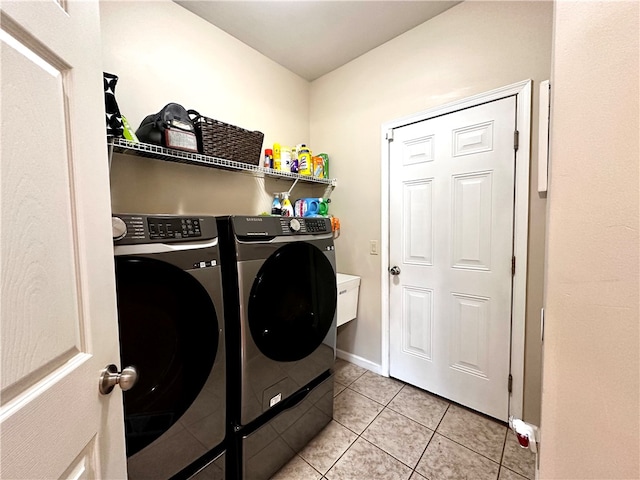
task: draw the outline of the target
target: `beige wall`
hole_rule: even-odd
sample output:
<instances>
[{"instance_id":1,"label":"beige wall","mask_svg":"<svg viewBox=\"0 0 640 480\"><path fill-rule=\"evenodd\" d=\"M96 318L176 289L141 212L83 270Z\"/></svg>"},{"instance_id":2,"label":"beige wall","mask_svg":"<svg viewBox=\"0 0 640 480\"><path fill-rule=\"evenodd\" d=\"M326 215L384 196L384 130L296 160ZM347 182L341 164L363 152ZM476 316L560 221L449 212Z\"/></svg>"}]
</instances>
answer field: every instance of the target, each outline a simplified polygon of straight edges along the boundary
<instances>
[{"instance_id":1,"label":"beige wall","mask_svg":"<svg viewBox=\"0 0 640 480\"><path fill-rule=\"evenodd\" d=\"M338 267L341 272L361 275L358 320L340 328L339 348L376 364L381 364L381 328L380 275L388 267L380 264L380 256L369 256L369 240L380 240L380 129L382 123L456 100L530 78L534 80L534 99L540 82L550 78L552 3L539 2L464 2L312 83L311 88L311 141L326 146L332 157L332 174L338 178L339 184L333 195L335 214L341 218L342 235L336 242ZM539 420L540 396L540 353L539 312L542 305L543 269L546 201L537 195L537 102L533 102L533 150L531 170L530 225L525 396L524 418L536 424Z\"/></svg>"},{"instance_id":2,"label":"beige wall","mask_svg":"<svg viewBox=\"0 0 640 480\"><path fill-rule=\"evenodd\" d=\"M251 130L259 130L265 134L264 147L278 141L284 145L309 142L309 83L178 5L168 0L153 2L100 2L104 70L119 75L115 94L121 110L135 129L146 115L159 111L166 103L175 102L197 110L203 115ZM112 167L112 202L114 211L121 212L240 214L257 214L270 208L271 192L289 190L291 182L260 179L247 174L115 155ZM322 196L325 190L322 186L305 188L301 186L293 190L293 196L315 195Z\"/></svg>"},{"instance_id":3,"label":"beige wall","mask_svg":"<svg viewBox=\"0 0 640 480\"><path fill-rule=\"evenodd\" d=\"M635 2L562 2L555 5L554 60L552 90L551 170L548 212L548 250L545 295L546 308L542 418L541 479L640 479L640 427L639 246L639 84L639 4Z\"/></svg>"}]
</instances>

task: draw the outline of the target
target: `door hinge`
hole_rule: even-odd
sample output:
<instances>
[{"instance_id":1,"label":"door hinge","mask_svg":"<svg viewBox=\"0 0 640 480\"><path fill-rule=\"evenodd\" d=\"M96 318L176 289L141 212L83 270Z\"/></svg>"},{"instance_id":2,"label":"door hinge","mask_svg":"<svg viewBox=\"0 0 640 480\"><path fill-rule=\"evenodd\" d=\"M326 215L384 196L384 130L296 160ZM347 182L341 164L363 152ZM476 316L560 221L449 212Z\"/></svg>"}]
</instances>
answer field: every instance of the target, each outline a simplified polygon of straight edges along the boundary
<instances>
[{"instance_id":1,"label":"door hinge","mask_svg":"<svg viewBox=\"0 0 640 480\"><path fill-rule=\"evenodd\" d=\"M516 275L515 274L516 268L516 257L514 256L512 256L512 260L511 265L512 276Z\"/></svg>"},{"instance_id":2,"label":"door hinge","mask_svg":"<svg viewBox=\"0 0 640 480\"><path fill-rule=\"evenodd\" d=\"M517 151L519 147L519 132L520 131L516 130L514 132L514 150Z\"/></svg>"},{"instance_id":3,"label":"door hinge","mask_svg":"<svg viewBox=\"0 0 640 480\"><path fill-rule=\"evenodd\" d=\"M393 141L394 139L394 133L393 129L389 129L386 134L386 140L389 141Z\"/></svg>"},{"instance_id":4,"label":"door hinge","mask_svg":"<svg viewBox=\"0 0 640 480\"><path fill-rule=\"evenodd\" d=\"M508 393L512 393L513 379L512 375L510 374L509 373L508 382Z\"/></svg>"}]
</instances>

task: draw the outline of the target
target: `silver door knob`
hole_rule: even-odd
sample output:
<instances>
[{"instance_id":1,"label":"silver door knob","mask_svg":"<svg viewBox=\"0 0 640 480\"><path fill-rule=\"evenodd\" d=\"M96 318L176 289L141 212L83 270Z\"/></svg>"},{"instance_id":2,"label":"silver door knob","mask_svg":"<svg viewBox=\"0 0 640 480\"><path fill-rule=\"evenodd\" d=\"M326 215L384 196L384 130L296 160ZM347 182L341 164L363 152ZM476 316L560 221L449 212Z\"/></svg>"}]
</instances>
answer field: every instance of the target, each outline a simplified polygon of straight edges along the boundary
<instances>
[{"instance_id":1,"label":"silver door knob","mask_svg":"<svg viewBox=\"0 0 640 480\"><path fill-rule=\"evenodd\" d=\"M99 392L104 395L111 393L115 385L119 385L123 391L127 391L133 387L137 381L138 377L137 370L132 366L127 367L122 370L122 372L118 372L116 365L110 364L101 373L99 384Z\"/></svg>"},{"instance_id":2,"label":"silver door knob","mask_svg":"<svg viewBox=\"0 0 640 480\"><path fill-rule=\"evenodd\" d=\"M390 274L395 276L400 274L401 271L399 267L398 266L394 266L389 269Z\"/></svg>"}]
</instances>

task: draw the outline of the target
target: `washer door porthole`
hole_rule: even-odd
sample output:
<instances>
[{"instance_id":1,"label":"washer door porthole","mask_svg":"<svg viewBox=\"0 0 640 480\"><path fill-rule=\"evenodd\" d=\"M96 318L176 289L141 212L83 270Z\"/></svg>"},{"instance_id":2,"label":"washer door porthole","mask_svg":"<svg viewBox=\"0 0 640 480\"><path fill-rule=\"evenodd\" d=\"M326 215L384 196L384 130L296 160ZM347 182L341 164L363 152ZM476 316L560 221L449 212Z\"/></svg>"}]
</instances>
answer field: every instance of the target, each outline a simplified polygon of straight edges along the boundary
<instances>
[{"instance_id":1,"label":"washer door porthole","mask_svg":"<svg viewBox=\"0 0 640 480\"><path fill-rule=\"evenodd\" d=\"M131 456L161 436L181 417L199 395L209 376L216 357L219 333L217 326L218 322L214 305L205 288L190 274L170 264L154 259L139 257L116 257L116 277L121 357L121 365L134 365L140 375L134 388L124 392L125 426L127 441L127 456Z\"/></svg>"},{"instance_id":2,"label":"washer door porthole","mask_svg":"<svg viewBox=\"0 0 640 480\"><path fill-rule=\"evenodd\" d=\"M335 273L330 262L321 250L307 242L297 242L284 245L266 260L257 275L250 293L248 308L248 317L251 334L256 345L264 355L275 361L298 361L308 356L322 343L330 329L334 319L337 297Z\"/></svg>"}]
</instances>

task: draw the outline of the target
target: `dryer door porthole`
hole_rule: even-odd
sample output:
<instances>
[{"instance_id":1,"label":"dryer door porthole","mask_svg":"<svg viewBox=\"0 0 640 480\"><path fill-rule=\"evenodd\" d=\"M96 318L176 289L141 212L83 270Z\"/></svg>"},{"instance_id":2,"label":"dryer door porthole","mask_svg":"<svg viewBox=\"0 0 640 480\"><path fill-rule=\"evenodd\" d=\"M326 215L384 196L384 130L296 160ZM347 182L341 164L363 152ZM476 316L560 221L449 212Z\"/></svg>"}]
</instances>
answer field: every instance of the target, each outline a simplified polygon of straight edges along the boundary
<instances>
[{"instance_id":1,"label":"dryer door porthole","mask_svg":"<svg viewBox=\"0 0 640 480\"><path fill-rule=\"evenodd\" d=\"M127 455L131 456L145 447L162 435L181 417L199 395L212 370L217 353L219 331L215 308L210 297L204 287L188 273L170 264L154 259L139 257L117 257L116 262L117 292L121 346L121 364L134 365L140 377L135 387L124 393L125 417L125 426L127 438Z\"/></svg>"},{"instance_id":2,"label":"dryer door porthole","mask_svg":"<svg viewBox=\"0 0 640 480\"><path fill-rule=\"evenodd\" d=\"M298 361L308 356L322 343L330 329L334 320L337 298L335 272L330 262L321 250L307 242L297 242L284 245L266 260L257 274L250 293L248 309L249 326L254 342L263 354L275 361Z\"/></svg>"}]
</instances>

